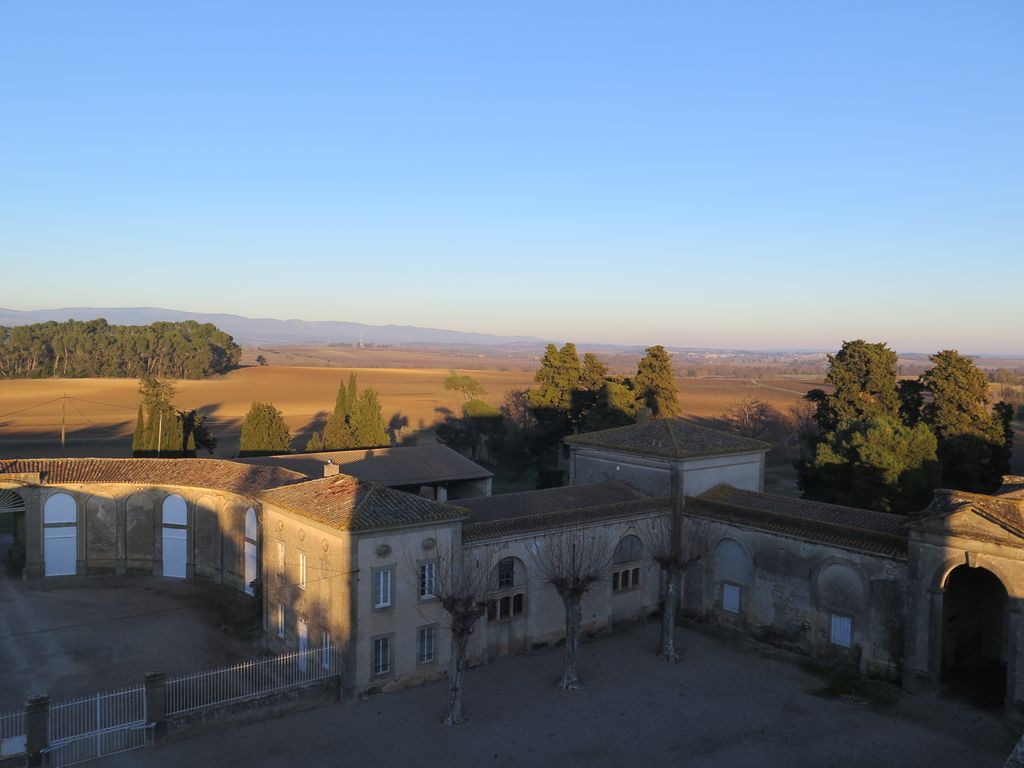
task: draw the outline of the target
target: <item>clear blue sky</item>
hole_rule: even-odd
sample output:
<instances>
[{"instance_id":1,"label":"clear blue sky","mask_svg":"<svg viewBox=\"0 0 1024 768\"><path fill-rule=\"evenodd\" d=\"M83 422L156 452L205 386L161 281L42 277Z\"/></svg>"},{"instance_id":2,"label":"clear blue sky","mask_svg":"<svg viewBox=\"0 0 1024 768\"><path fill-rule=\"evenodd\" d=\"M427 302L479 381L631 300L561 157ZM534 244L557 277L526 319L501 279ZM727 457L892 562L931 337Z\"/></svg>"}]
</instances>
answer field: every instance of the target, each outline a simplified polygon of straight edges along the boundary
<instances>
[{"instance_id":1,"label":"clear blue sky","mask_svg":"<svg viewBox=\"0 0 1024 768\"><path fill-rule=\"evenodd\" d=\"M0 259L5 287L0 305L20 309L74 305L167 307L271 317L403 323L571 340L714 346L836 348L842 339L883 340L904 351L1024 352L1024 4L1018 0L862 2L411 2L8 2L0 3Z\"/></svg>"}]
</instances>

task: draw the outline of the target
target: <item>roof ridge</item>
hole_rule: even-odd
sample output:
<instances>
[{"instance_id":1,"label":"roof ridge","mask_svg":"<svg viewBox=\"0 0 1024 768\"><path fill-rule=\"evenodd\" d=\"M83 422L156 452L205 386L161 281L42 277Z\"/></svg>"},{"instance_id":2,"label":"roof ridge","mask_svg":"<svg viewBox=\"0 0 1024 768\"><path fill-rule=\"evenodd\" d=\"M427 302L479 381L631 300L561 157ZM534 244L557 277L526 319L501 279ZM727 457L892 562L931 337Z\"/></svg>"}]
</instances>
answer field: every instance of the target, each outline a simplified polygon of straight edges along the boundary
<instances>
[{"instance_id":1,"label":"roof ridge","mask_svg":"<svg viewBox=\"0 0 1024 768\"><path fill-rule=\"evenodd\" d=\"M679 423L677 419L672 419L670 424L668 420L663 420L665 423L665 428L668 433L674 447L674 451L676 458L681 458L683 453L683 449L675 432L674 426Z\"/></svg>"}]
</instances>

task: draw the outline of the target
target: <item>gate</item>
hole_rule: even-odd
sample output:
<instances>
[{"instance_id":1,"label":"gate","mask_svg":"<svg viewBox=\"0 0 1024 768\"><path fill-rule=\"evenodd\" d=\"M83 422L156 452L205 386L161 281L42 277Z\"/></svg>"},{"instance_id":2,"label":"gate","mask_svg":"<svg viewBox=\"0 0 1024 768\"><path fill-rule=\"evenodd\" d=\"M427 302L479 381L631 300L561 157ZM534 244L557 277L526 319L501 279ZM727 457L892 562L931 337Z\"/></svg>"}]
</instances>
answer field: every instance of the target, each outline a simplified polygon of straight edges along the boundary
<instances>
[{"instance_id":1,"label":"gate","mask_svg":"<svg viewBox=\"0 0 1024 768\"><path fill-rule=\"evenodd\" d=\"M144 687L139 686L115 691L96 694L51 705L49 711L49 765L53 768L71 765L96 758L145 746L146 734L146 700Z\"/></svg>"}]
</instances>

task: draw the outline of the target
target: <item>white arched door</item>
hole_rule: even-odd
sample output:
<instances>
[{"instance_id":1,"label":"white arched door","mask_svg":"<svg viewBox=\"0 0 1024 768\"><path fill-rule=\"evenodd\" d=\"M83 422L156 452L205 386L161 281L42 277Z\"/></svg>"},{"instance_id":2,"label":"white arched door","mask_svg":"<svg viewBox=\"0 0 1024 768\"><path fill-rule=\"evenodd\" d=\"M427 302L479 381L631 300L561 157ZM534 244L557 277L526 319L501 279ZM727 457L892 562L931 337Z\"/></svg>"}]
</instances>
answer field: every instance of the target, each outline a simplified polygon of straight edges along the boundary
<instances>
[{"instance_id":1,"label":"white arched door","mask_svg":"<svg viewBox=\"0 0 1024 768\"><path fill-rule=\"evenodd\" d=\"M162 553L163 573L165 577L186 578L187 554L187 504L181 496L174 494L165 498L162 507Z\"/></svg>"},{"instance_id":2,"label":"white arched door","mask_svg":"<svg viewBox=\"0 0 1024 768\"><path fill-rule=\"evenodd\" d=\"M244 564L244 576L245 592L250 595L255 594L251 583L259 578L258 543L258 524L255 510L251 507L246 510L245 527Z\"/></svg>"},{"instance_id":3,"label":"white arched door","mask_svg":"<svg viewBox=\"0 0 1024 768\"><path fill-rule=\"evenodd\" d=\"M44 506L44 576L76 575L77 570L77 505L74 498L66 493L57 493L47 499Z\"/></svg>"}]
</instances>

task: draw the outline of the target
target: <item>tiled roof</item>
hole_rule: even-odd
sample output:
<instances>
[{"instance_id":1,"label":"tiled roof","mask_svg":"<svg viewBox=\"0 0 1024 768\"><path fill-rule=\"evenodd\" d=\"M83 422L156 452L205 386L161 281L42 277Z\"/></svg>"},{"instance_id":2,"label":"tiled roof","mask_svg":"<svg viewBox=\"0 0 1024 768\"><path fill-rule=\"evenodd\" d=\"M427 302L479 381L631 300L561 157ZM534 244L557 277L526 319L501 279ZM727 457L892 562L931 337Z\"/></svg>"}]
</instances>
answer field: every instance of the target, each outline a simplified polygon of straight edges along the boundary
<instances>
[{"instance_id":1,"label":"tiled roof","mask_svg":"<svg viewBox=\"0 0 1024 768\"><path fill-rule=\"evenodd\" d=\"M463 540L473 541L519 535L527 535L533 532L553 528L635 516L668 509L667 499L653 498L617 480L605 483L581 486L572 486L471 499L461 499L456 503L470 511L470 517L463 529Z\"/></svg>"},{"instance_id":2,"label":"tiled roof","mask_svg":"<svg viewBox=\"0 0 1024 768\"><path fill-rule=\"evenodd\" d=\"M277 467L246 466L228 460L195 458L190 459L128 458L67 458L63 459L28 459L0 460L0 475L39 473L44 484L53 485L87 483L114 483L140 485L164 485L215 489L239 493L251 493L304 480L301 474Z\"/></svg>"},{"instance_id":3,"label":"tiled roof","mask_svg":"<svg viewBox=\"0 0 1024 768\"><path fill-rule=\"evenodd\" d=\"M605 449L620 452L674 459L685 459L708 456L766 451L771 447L768 443L743 437L732 433L703 428L678 419L658 419L645 424L639 424L570 436L565 439L566 444Z\"/></svg>"},{"instance_id":4,"label":"tiled roof","mask_svg":"<svg viewBox=\"0 0 1024 768\"><path fill-rule=\"evenodd\" d=\"M362 531L460 519L467 517L467 511L457 506L433 501L416 495L372 484L348 475L337 475L269 490L259 495L262 500L328 526L341 530Z\"/></svg>"},{"instance_id":5,"label":"tiled roof","mask_svg":"<svg viewBox=\"0 0 1024 768\"><path fill-rule=\"evenodd\" d=\"M685 509L687 513L843 548L872 552L894 557L905 557L907 548L907 520L904 516L737 489L726 485L719 485L699 496L687 498Z\"/></svg>"},{"instance_id":6,"label":"tiled roof","mask_svg":"<svg viewBox=\"0 0 1024 768\"><path fill-rule=\"evenodd\" d=\"M351 450L241 458L237 460L242 463L265 466L275 466L299 472L311 478L324 477L324 466L329 463L337 464L342 472L367 481L389 486L409 486L439 482L490 478L492 473L445 445L431 445Z\"/></svg>"}]
</instances>

